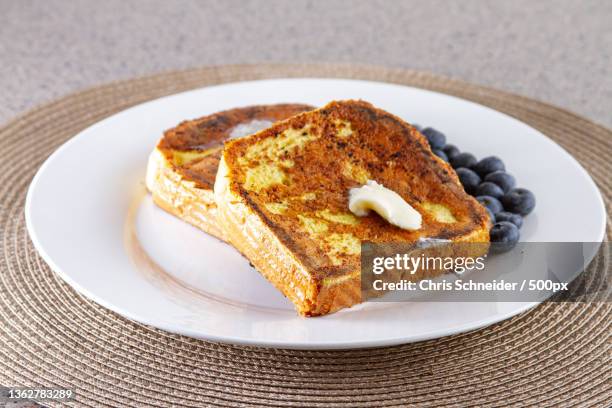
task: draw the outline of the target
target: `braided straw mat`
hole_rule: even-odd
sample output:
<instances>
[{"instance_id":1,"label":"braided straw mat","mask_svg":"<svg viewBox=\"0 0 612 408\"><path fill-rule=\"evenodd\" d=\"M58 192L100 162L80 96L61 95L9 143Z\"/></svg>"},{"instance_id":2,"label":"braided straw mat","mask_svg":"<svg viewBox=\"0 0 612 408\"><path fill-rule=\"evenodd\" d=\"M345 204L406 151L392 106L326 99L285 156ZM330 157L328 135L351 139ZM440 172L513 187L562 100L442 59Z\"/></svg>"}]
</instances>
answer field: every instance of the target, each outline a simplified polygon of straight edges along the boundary
<instances>
[{"instance_id":1,"label":"braided straw mat","mask_svg":"<svg viewBox=\"0 0 612 408\"><path fill-rule=\"evenodd\" d=\"M0 240L2 247L0 270L0 385L60 387L75 388L76 399L65 404L79 406L301 406L317 407L402 406L612 406L611 302L547 302L510 320L470 333L388 348L338 351L300 351L217 344L172 334L127 320L82 297L56 276L35 252L26 232L23 207L27 188L36 170L56 147L86 127L114 113L147 100L198 87L227 82L279 77L336 77L366 79L403 84L438 91L481 103L520 119L554 139L577 158L595 179L606 201L609 218L612 193L612 132L570 112L519 96L422 73L392 69L343 65L261 65L211 67L117 82L76 93L29 112L0 128ZM598 256L593 263L609 270L608 256ZM59 402L45 401L45 405L56 406Z\"/></svg>"}]
</instances>

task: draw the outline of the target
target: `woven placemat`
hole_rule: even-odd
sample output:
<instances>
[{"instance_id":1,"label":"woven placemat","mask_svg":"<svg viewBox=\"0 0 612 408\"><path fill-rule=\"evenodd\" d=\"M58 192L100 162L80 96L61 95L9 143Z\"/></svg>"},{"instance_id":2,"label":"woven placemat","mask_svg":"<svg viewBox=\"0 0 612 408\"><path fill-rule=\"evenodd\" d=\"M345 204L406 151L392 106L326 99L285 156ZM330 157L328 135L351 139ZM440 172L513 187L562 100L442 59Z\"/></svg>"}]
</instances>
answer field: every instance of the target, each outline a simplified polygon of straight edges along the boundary
<instances>
[{"instance_id":1,"label":"woven placemat","mask_svg":"<svg viewBox=\"0 0 612 408\"><path fill-rule=\"evenodd\" d=\"M611 328L612 310L610 302L548 302L507 321L474 332L390 348L338 351L301 351L247 347L210 343L172 334L131 322L80 296L56 276L35 252L26 232L23 211L26 190L36 170L55 148L84 128L109 115L143 101L184 90L219 83L277 77L338 77L376 80L416 86L462 97L507 113L535 127L570 151L592 175L604 195L609 219L612 193L612 132L585 119L558 108L515 95L422 73L381 68L338 65L217 66L118 82L77 93L28 112L0 129L0 237L2 250L0 270L0 385L76 388L76 400L68 404L81 406L319 406L323 407L396 406L612 406Z\"/></svg>"}]
</instances>

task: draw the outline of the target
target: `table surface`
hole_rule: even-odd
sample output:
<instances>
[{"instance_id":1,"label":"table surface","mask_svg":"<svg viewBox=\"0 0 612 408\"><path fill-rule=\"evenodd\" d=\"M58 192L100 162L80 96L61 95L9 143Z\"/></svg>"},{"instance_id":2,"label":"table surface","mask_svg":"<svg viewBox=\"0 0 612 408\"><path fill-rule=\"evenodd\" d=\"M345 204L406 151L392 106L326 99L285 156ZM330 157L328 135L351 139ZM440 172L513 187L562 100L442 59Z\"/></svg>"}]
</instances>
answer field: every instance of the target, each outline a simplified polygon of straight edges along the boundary
<instances>
[{"instance_id":1,"label":"table surface","mask_svg":"<svg viewBox=\"0 0 612 408\"><path fill-rule=\"evenodd\" d=\"M533 97L574 111L607 126L612 126L612 0L524 1L322 1L192 1L170 2L163 0L132 1L120 0L67 2L56 0L0 0L0 123L4 123L20 112L73 91L111 81L163 71L222 64L270 62L343 62L373 64L428 71Z\"/></svg>"}]
</instances>

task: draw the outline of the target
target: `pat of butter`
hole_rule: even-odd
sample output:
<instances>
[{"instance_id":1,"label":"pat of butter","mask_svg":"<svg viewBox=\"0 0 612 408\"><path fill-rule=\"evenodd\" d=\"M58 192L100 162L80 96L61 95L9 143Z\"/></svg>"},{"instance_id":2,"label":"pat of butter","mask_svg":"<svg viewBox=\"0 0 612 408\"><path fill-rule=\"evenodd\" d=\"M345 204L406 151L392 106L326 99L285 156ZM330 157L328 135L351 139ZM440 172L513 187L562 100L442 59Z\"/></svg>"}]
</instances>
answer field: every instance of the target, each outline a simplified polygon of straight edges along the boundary
<instances>
[{"instance_id":1,"label":"pat of butter","mask_svg":"<svg viewBox=\"0 0 612 408\"><path fill-rule=\"evenodd\" d=\"M407 230L417 230L421 228L422 220L421 214L417 211L400 196L395 192L372 180L368 180L364 186L350 189L349 194L349 208L352 213L358 216L366 216L372 209L391 224Z\"/></svg>"}]
</instances>

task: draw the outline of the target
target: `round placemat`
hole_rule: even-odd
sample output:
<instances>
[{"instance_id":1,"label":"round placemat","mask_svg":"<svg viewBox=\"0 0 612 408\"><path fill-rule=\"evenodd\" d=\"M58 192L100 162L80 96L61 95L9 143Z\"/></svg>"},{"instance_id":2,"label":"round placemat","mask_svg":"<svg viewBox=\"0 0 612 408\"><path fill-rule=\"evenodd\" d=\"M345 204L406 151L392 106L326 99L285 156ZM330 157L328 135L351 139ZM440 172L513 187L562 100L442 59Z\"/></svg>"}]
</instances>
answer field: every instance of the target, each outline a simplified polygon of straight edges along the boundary
<instances>
[{"instance_id":1,"label":"round placemat","mask_svg":"<svg viewBox=\"0 0 612 408\"><path fill-rule=\"evenodd\" d=\"M76 93L26 113L0 129L0 241L2 250L0 270L0 386L73 387L77 399L68 403L80 406L303 406L315 407L404 406L612 406L611 353L612 306L608 301L547 302L510 320L473 332L428 341L387 348L338 351L300 351L217 344L171 334L127 320L82 297L56 276L35 252L26 231L23 208L27 188L36 170L54 149L87 126L129 106L158 97L198 87L227 82L279 77L335 77L377 80L431 89L481 103L520 119L548 135L573 154L591 174L605 198L609 221L612 192L612 132L570 112L530 99L429 74L393 69L340 65L261 65L211 67L117 82ZM609 272L608 252L599 254L591 266ZM47 400L44 405L61 405Z\"/></svg>"}]
</instances>

